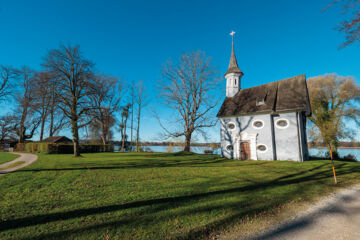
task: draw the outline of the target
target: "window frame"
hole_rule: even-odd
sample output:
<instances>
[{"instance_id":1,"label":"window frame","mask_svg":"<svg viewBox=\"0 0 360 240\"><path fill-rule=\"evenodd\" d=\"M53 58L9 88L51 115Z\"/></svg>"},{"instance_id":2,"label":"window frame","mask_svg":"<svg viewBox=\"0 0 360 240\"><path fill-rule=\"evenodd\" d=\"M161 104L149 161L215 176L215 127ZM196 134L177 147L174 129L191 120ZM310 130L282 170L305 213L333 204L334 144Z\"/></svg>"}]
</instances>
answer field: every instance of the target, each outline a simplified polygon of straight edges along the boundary
<instances>
[{"instance_id":1,"label":"window frame","mask_svg":"<svg viewBox=\"0 0 360 240\"><path fill-rule=\"evenodd\" d=\"M265 124L265 122L264 121L259 119L255 119L252 123L252 127L255 129L260 129L264 128ZM256 121L257 122L261 122L262 124L262 126L260 127L255 126Z\"/></svg>"},{"instance_id":2,"label":"window frame","mask_svg":"<svg viewBox=\"0 0 360 240\"><path fill-rule=\"evenodd\" d=\"M227 144L225 148L227 152L228 151L231 152L229 151L234 151L234 146L232 144L228 144L228 146ZM233 148L230 150L227 148L229 147Z\"/></svg>"},{"instance_id":3,"label":"window frame","mask_svg":"<svg viewBox=\"0 0 360 240\"><path fill-rule=\"evenodd\" d=\"M256 151L262 153L264 153L268 151L268 146L266 144L260 143L261 144L257 144L256 147ZM259 150L258 147L260 146L265 146L266 149L264 150Z\"/></svg>"},{"instance_id":4,"label":"window frame","mask_svg":"<svg viewBox=\"0 0 360 240\"><path fill-rule=\"evenodd\" d=\"M237 129L235 128L237 128L235 123L231 121L227 123L226 124L226 129L229 131L233 131ZM227 126L231 124L235 125L234 126L234 128L232 129Z\"/></svg>"},{"instance_id":5,"label":"window frame","mask_svg":"<svg viewBox=\"0 0 360 240\"><path fill-rule=\"evenodd\" d=\"M288 119L284 118L280 118L275 121L275 126L279 129L285 129L289 127L290 125L290 121ZM288 124L285 126L279 126L278 123L279 122L281 121L284 121Z\"/></svg>"}]
</instances>

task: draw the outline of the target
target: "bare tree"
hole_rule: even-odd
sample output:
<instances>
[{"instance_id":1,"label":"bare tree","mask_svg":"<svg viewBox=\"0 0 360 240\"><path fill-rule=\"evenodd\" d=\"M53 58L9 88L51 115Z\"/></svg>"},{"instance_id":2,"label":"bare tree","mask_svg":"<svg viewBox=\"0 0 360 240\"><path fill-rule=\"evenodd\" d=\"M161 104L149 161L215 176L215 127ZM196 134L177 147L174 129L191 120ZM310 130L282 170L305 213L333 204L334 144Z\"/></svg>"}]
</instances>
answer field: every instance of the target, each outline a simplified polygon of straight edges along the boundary
<instances>
[{"instance_id":1,"label":"bare tree","mask_svg":"<svg viewBox=\"0 0 360 240\"><path fill-rule=\"evenodd\" d=\"M352 44L356 42L360 41L360 0L334 0L327 8L336 4L342 3L342 6L344 10L342 15L350 15L347 20L341 21L337 27L337 30L344 33L345 35L345 41L340 47L342 48Z\"/></svg>"},{"instance_id":2,"label":"bare tree","mask_svg":"<svg viewBox=\"0 0 360 240\"><path fill-rule=\"evenodd\" d=\"M122 108L121 119L120 128L122 140L121 151L124 152L125 150L125 143L127 136L126 134L127 130L127 122L129 115L129 110L131 106L131 104L128 104Z\"/></svg>"},{"instance_id":3,"label":"bare tree","mask_svg":"<svg viewBox=\"0 0 360 240\"><path fill-rule=\"evenodd\" d=\"M311 122L309 131L309 135L313 140L318 142L320 141L325 143L330 151L337 157L337 148L340 138L351 138L352 136L347 127L344 121L351 119L360 124L360 88L351 77L343 77L332 74L331 75L327 75L310 78L308 80L308 86L312 112L312 116L309 118Z\"/></svg>"},{"instance_id":4,"label":"bare tree","mask_svg":"<svg viewBox=\"0 0 360 240\"><path fill-rule=\"evenodd\" d=\"M185 136L185 144L184 151L190 151L191 140L194 132L196 132L206 136L206 132L202 129L209 127L215 126L217 120L213 111L219 101L214 101L214 97L211 93L218 85L219 79L215 75L215 71L210 63L210 59L198 51L182 55L178 64L174 65L171 62L167 63L163 70L163 77L160 83L160 96L166 106L174 110L177 117L173 123L175 127L173 130L163 125L158 117L159 122L165 132L165 138Z\"/></svg>"},{"instance_id":5,"label":"bare tree","mask_svg":"<svg viewBox=\"0 0 360 240\"><path fill-rule=\"evenodd\" d=\"M40 123L40 118L36 117L35 92L35 85L36 87L35 78L35 73L36 72L25 66L20 69L16 71L17 79L19 83L18 92L16 97L17 105L17 109L16 114L18 118L16 128L16 132L19 138L19 143L24 143L26 139L32 138L34 134Z\"/></svg>"},{"instance_id":6,"label":"bare tree","mask_svg":"<svg viewBox=\"0 0 360 240\"><path fill-rule=\"evenodd\" d=\"M58 133L61 129L67 125L68 123L61 108L60 109L61 102L59 98L57 96L57 84L56 77L53 76L48 73L46 74L49 74L51 79L50 81L49 88L50 96L49 117L49 126L48 124L49 137L51 137Z\"/></svg>"},{"instance_id":7,"label":"bare tree","mask_svg":"<svg viewBox=\"0 0 360 240\"><path fill-rule=\"evenodd\" d=\"M131 129L130 138L130 151L133 151L133 138L134 122L134 109L135 93L135 88L134 83L133 81L131 87L130 91L131 105L130 110L131 108L131 122L130 131Z\"/></svg>"},{"instance_id":8,"label":"bare tree","mask_svg":"<svg viewBox=\"0 0 360 240\"><path fill-rule=\"evenodd\" d=\"M91 83L94 78L93 70L94 64L83 57L78 46L66 46L62 45L59 49L50 50L44 60L43 66L55 77L57 82L56 95L60 102L60 107L65 115L69 120L71 124L72 133L74 148L74 156L80 156L79 147L79 129L87 125L92 119L89 120L88 115L91 108L90 105L90 99L89 97L92 93Z\"/></svg>"},{"instance_id":9,"label":"bare tree","mask_svg":"<svg viewBox=\"0 0 360 240\"><path fill-rule=\"evenodd\" d=\"M119 105L121 97L121 92L122 88L119 80L113 77L106 76L102 75L98 75L95 79L93 86L93 93L90 97L91 99L92 113L94 120L92 125L93 127L97 125L100 129L100 134L102 142L104 146L104 151L106 143L110 140L111 134L111 128L115 123L114 113L119 110Z\"/></svg>"},{"instance_id":10,"label":"bare tree","mask_svg":"<svg viewBox=\"0 0 360 240\"><path fill-rule=\"evenodd\" d=\"M11 79L15 77L14 71L10 68L8 67L0 66L0 101L2 101L6 99L10 94L9 84L10 80Z\"/></svg>"},{"instance_id":11,"label":"bare tree","mask_svg":"<svg viewBox=\"0 0 360 240\"><path fill-rule=\"evenodd\" d=\"M34 97L35 101L34 105L36 106L35 109L38 113L40 117L40 141L42 141L43 140L45 125L50 112L51 100L51 80L50 75L46 72L40 72L36 74L35 73L34 82L35 86L34 89Z\"/></svg>"},{"instance_id":12,"label":"bare tree","mask_svg":"<svg viewBox=\"0 0 360 240\"><path fill-rule=\"evenodd\" d=\"M142 80L135 85L134 93L135 91L134 97L135 95L136 112L137 110L136 117L137 124L136 127L136 151L139 152L140 150L140 128L142 108L146 106L148 103L147 99L146 90Z\"/></svg>"}]
</instances>

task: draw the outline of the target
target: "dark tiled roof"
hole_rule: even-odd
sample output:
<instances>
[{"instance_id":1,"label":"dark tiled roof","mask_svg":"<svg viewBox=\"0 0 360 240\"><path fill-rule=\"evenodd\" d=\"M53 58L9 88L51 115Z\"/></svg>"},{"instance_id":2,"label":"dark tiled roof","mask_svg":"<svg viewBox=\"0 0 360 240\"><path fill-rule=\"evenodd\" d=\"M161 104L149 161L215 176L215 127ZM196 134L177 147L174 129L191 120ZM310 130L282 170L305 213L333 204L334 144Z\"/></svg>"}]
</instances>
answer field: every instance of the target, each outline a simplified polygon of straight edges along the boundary
<instances>
[{"instance_id":1,"label":"dark tiled roof","mask_svg":"<svg viewBox=\"0 0 360 240\"><path fill-rule=\"evenodd\" d=\"M234 45L232 42L232 49L231 56L228 69L226 73L225 74L225 75L229 73L240 73L244 74L243 73L239 68L238 66L236 57L234 51Z\"/></svg>"},{"instance_id":2,"label":"dark tiled roof","mask_svg":"<svg viewBox=\"0 0 360 240\"><path fill-rule=\"evenodd\" d=\"M65 136L53 136L42 140L42 142L56 143L61 142L69 142L73 141Z\"/></svg>"},{"instance_id":3,"label":"dark tiled roof","mask_svg":"<svg viewBox=\"0 0 360 240\"><path fill-rule=\"evenodd\" d=\"M226 98L223 103L217 115L218 117L222 117L262 113L273 113L287 111L302 111L306 112L307 116L311 116L311 112L306 79L305 75L301 75L290 78L254 87L240 90L234 97ZM261 100L264 104L258 104Z\"/></svg>"}]
</instances>

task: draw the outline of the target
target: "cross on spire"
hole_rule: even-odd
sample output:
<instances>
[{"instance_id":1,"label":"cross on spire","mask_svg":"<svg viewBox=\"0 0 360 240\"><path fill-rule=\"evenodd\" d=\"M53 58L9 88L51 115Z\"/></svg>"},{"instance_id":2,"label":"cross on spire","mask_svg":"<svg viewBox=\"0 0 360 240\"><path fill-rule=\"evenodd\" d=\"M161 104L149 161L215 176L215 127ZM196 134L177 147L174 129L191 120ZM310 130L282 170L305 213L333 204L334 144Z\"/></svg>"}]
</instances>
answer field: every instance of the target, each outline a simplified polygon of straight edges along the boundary
<instances>
[{"instance_id":1,"label":"cross on spire","mask_svg":"<svg viewBox=\"0 0 360 240\"><path fill-rule=\"evenodd\" d=\"M232 43L233 41L235 32L233 30L230 34L232 37Z\"/></svg>"}]
</instances>

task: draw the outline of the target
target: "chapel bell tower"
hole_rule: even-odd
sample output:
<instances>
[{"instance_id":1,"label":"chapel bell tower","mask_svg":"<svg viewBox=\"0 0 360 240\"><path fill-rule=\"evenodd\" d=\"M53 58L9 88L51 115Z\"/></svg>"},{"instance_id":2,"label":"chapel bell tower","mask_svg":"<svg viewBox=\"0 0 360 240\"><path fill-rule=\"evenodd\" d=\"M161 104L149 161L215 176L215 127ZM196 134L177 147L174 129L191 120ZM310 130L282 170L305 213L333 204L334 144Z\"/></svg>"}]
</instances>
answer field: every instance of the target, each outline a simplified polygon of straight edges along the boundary
<instances>
[{"instance_id":1,"label":"chapel bell tower","mask_svg":"<svg viewBox=\"0 0 360 240\"><path fill-rule=\"evenodd\" d=\"M236 57L234 51L234 36L235 32L233 30L230 34L232 37L232 49L231 56L228 69L226 73L225 72L226 84L226 97L232 97L235 95L240 91L241 87L241 79L244 74L243 73L239 68L237 62Z\"/></svg>"}]
</instances>

